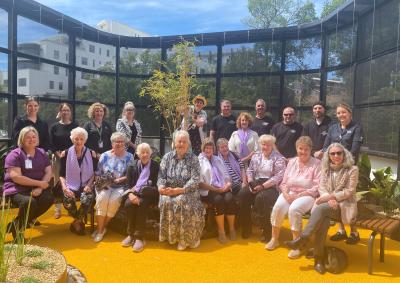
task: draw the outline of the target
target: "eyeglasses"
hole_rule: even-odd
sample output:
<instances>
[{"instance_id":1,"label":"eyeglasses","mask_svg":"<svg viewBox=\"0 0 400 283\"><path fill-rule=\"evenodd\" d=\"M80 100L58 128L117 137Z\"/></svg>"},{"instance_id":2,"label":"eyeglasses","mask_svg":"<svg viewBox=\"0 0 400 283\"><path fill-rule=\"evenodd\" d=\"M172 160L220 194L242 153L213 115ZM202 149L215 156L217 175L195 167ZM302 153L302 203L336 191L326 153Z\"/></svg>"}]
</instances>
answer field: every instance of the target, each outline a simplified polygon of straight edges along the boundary
<instances>
[{"instance_id":1,"label":"eyeglasses","mask_svg":"<svg viewBox=\"0 0 400 283\"><path fill-rule=\"evenodd\" d=\"M282 115L286 117L289 116L294 116L294 114L292 113L285 113Z\"/></svg>"},{"instance_id":2,"label":"eyeglasses","mask_svg":"<svg viewBox=\"0 0 400 283\"><path fill-rule=\"evenodd\" d=\"M343 152L344 151L339 151L335 152L329 152L329 155L332 156L337 156L335 155L339 156L342 156Z\"/></svg>"},{"instance_id":3,"label":"eyeglasses","mask_svg":"<svg viewBox=\"0 0 400 283\"><path fill-rule=\"evenodd\" d=\"M118 141L114 141L114 143L119 144L125 143L125 141L121 140L123 141L119 140L116 140Z\"/></svg>"},{"instance_id":4,"label":"eyeglasses","mask_svg":"<svg viewBox=\"0 0 400 283\"><path fill-rule=\"evenodd\" d=\"M126 109L125 111L129 112L133 112L135 110L133 109Z\"/></svg>"}]
</instances>

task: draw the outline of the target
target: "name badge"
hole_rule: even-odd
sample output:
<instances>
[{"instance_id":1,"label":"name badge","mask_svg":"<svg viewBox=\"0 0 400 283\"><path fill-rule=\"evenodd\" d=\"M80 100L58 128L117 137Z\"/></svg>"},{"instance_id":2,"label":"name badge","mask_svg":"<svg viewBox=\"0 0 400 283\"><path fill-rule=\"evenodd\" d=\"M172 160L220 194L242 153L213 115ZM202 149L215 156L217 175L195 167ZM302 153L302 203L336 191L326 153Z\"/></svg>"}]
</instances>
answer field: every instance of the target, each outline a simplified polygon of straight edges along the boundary
<instances>
[{"instance_id":1,"label":"name badge","mask_svg":"<svg viewBox=\"0 0 400 283\"><path fill-rule=\"evenodd\" d=\"M235 124L236 122L232 120L231 121L230 119L229 124Z\"/></svg>"},{"instance_id":2,"label":"name badge","mask_svg":"<svg viewBox=\"0 0 400 283\"><path fill-rule=\"evenodd\" d=\"M25 169L32 169L33 165L32 167L32 160L30 159L26 159L25 162Z\"/></svg>"},{"instance_id":3,"label":"name badge","mask_svg":"<svg viewBox=\"0 0 400 283\"><path fill-rule=\"evenodd\" d=\"M290 130L290 132L294 134L295 132L296 134L296 130L292 130L294 129Z\"/></svg>"},{"instance_id":4,"label":"name badge","mask_svg":"<svg viewBox=\"0 0 400 283\"><path fill-rule=\"evenodd\" d=\"M270 123L266 122L263 122L262 125L264 126L266 126Z\"/></svg>"},{"instance_id":5,"label":"name badge","mask_svg":"<svg viewBox=\"0 0 400 283\"><path fill-rule=\"evenodd\" d=\"M323 131L322 133L321 131L321 135L325 136L326 134L327 136L327 131Z\"/></svg>"},{"instance_id":6,"label":"name badge","mask_svg":"<svg viewBox=\"0 0 400 283\"><path fill-rule=\"evenodd\" d=\"M99 140L98 145L99 148L103 148L103 141L101 140Z\"/></svg>"}]
</instances>

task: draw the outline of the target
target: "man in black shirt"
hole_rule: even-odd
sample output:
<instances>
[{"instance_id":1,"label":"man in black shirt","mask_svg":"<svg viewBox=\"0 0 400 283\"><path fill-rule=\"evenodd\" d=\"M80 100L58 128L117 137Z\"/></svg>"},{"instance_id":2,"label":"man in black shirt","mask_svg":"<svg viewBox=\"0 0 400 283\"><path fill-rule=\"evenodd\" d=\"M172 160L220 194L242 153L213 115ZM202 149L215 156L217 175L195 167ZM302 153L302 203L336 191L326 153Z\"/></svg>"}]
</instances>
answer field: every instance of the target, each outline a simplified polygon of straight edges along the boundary
<instances>
[{"instance_id":1,"label":"man in black shirt","mask_svg":"<svg viewBox=\"0 0 400 283\"><path fill-rule=\"evenodd\" d=\"M270 134L270 132L274 124L275 123L273 119L267 115L266 110L266 104L264 100L262 99L258 99L256 103L255 109L256 111L256 115L252 123L252 125L251 129L255 131L260 136L264 134Z\"/></svg>"},{"instance_id":2,"label":"man in black shirt","mask_svg":"<svg viewBox=\"0 0 400 283\"><path fill-rule=\"evenodd\" d=\"M237 130L236 125L236 117L231 114L231 102L228 100L223 100L220 104L221 114L214 117L212 120L210 136L215 142L220 138L224 138L228 140L230 139L232 133Z\"/></svg>"},{"instance_id":3,"label":"man in black shirt","mask_svg":"<svg viewBox=\"0 0 400 283\"><path fill-rule=\"evenodd\" d=\"M283 121L278 123L274 125L271 131L271 134L276 137L276 145L279 151L284 157L289 158L296 156L296 151L295 144L297 140L302 134L303 128L301 124L295 121L296 115L294 107L286 107L283 111Z\"/></svg>"},{"instance_id":4,"label":"man in black shirt","mask_svg":"<svg viewBox=\"0 0 400 283\"><path fill-rule=\"evenodd\" d=\"M325 115L326 111L326 106L324 102L320 101L314 104L312 109L313 111L313 115L314 119L312 120L304 126L303 135L309 136L313 143L313 150L312 150L314 157L321 159L323 155L322 149L327 135L329 126L331 123L331 118Z\"/></svg>"}]
</instances>

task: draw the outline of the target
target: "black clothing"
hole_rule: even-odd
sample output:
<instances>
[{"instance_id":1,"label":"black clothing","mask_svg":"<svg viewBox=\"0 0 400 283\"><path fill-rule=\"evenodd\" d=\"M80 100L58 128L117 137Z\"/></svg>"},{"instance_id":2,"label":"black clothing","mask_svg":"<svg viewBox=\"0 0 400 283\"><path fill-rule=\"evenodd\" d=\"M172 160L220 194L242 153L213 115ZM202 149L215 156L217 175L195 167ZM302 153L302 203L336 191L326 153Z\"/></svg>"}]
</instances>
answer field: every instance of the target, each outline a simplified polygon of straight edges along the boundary
<instances>
[{"instance_id":1,"label":"black clothing","mask_svg":"<svg viewBox=\"0 0 400 283\"><path fill-rule=\"evenodd\" d=\"M38 131L39 137L39 147L45 149L43 150L48 151L50 147L49 138L49 133L48 124L44 121L37 117L36 123L28 119L27 115L26 114L19 117L16 117L14 121L12 137L14 144L17 144L18 137L21 130L22 129L27 126L32 126Z\"/></svg>"},{"instance_id":2,"label":"black clothing","mask_svg":"<svg viewBox=\"0 0 400 283\"><path fill-rule=\"evenodd\" d=\"M275 123L273 119L270 117L266 115L264 118L260 119L256 117L253 120L251 128L254 131L260 136L264 134L270 134L270 132Z\"/></svg>"},{"instance_id":3,"label":"black clothing","mask_svg":"<svg viewBox=\"0 0 400 283\"><path fill-rule=\"evenodd\" d=\"M201 197L202 201L209 203L213 205L214 214L215 216L224 215L236 215L238 209L235 196L232 192L228 191L229 192L220 193L212 191L209 191L207 196L203 197Z\"/></svg>"},{"instance_id":4,"label":"black clothing","mask_svg":"<svg viewBox=\"0 0 400 283\"><path fill-rule=\"evenodd\" d=\"M88 138L85 145L90 149L96 152L97 153L103 153L111 149L111 142L110 137L111 139L112 130L111 126L105 121L102 122L102 126L98 129L94 121L89 121L84 124L84 128L88 133Z\"/></svg>"},{"instance_id":5,"label":"black clothing","mask_svg":"<svg viewBox=\"0 0 400 283\"><path fill-rule=\"evenodd\" d=\"M237 130L236 125L236 120L235 116L231 115L227 117L220 115L218 115L213 118L211 128L215 133L215 137L214 141L216 144L216 141L220 138L224 138L228 140L230 139L232 133Z\"/></svg>"},{"instance_id":6,"label":"black clothing","mask_svg":"<svg viewBox=\"0 0 400 283\"><path fill-rule=\"evenodd\" d=\"M71 133L71 132L74 128L78 127L78 125L75 121L69 124L62 124L59 122L55 122L50 128L50 149L52 152L65 150L72 146L72 142L70 137Z\"/></svg>"},{"instance_id":7,"label":"black clothing","mask_svg":"<svg viewBox=\"0 0 400 283\"><path fill-rule=\"evenodd\" d=\"M325 116L320 125L317 124L316 119L314 119L305 125L303 131L303 135L308 136L311 138L313 145L312 153L313 153L322 149L328 132L328 129L331 123L331 119L329 116Z\"/></svg>"},{"instance_id":8,"label":"black clothing","mask_svg":"<svg viewBox=\"0 0 400 283\"><path fill-rule=\"evenodd\" d=\"M276 137L276 145L279 151L284 157L289 158L296 156L297 152L296 151L295 144L298 138L301 136L303 129L302 125L295 121L293 124L284 124L283 122L279 122L272 127L271 134Z\"/></svg>"}]
</instances>

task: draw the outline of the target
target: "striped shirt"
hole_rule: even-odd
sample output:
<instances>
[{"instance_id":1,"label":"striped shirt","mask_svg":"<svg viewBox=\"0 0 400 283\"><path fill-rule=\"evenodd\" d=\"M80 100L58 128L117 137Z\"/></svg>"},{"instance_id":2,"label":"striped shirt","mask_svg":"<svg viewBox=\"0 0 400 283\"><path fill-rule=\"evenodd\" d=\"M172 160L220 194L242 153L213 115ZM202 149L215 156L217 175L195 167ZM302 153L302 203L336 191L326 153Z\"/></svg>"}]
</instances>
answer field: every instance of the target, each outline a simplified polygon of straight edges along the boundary
<instances>
[{"instance_id":1,"label":"striped shirt","mask_svg":"<svg viewBox=\"0 0 400 283\"><path fill-rule=\"evenodd\" d=\"M241 176L237 176L239 175L233 170L230 163L228 158L228 160L226 160L223 158L224 163L232 180L232 185L234 186L242 183L242 180ZM233 155L238 162L241 172L245 168L243 163L234 153Z\"/></svg>"}]
</instances>

